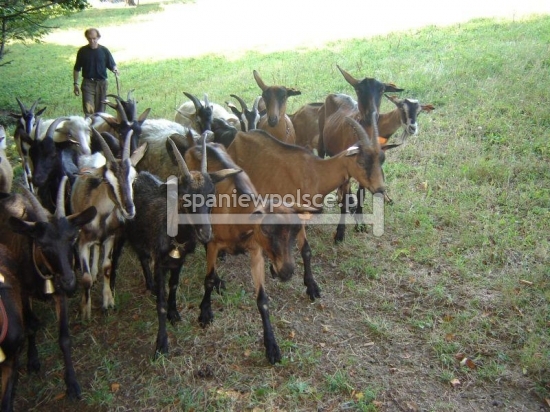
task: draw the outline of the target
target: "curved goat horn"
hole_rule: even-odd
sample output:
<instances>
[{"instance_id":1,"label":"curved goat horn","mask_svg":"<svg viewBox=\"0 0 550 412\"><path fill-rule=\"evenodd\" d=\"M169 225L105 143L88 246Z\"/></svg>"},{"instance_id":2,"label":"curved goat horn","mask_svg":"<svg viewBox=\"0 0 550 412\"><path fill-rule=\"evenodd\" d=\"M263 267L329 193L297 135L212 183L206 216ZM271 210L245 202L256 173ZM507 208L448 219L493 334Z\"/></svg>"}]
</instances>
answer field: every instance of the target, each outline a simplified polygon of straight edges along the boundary
<instances>
[{"instance_id":1,"label":"curved goat horn","mask_svg":"<svg viewBox=\"0 0 550 412\"><path fill-rule=\"evenodd\" d=\"M55 130L59 124L63 121L66 121L70 119L67 117L60 117L58 118L57 118L51 123L46 132L46 134L44 138L49 138L53 140L53 138ZM35 140L37 136L36 134L35 138Z\"/></svg>"},{"instance_id":2,"label":"curved goat horn","mask_svg":"<svg viewBox=\"0 0 550 412\"><path fill-rule=\"evenodd\" d=\"M41 222L47 222L49 213L42 205L34 195L30 191L30 190L23 186L21 186L22 190L22 194L29 200L33 209L37 216L37 220Z\"/></svg>"},{"instance_id":3,"label":"curved goat horn","mask_svg":"<svg viewBox=\"0 0 550 412\"><path fill-rule=\"evenodd\" d=\"M258 109L259 103L262 98L262 96L257 96L254 101L252 110L255 111L259 110Z\"/></svg>"},{"instance_id":4,"label":"curved goat horn","mask_svg":"<svg viewBox=\"0 0 550 412\"><path fill-rule=\"evenodd\" d=\"M248 110L247 106L243 99L236 95L232 94L229 95L234 98L240 103L242 111L244 112L244 111Z\"/></svg>"},{"instance_id":5,"label":"curved goat horn","mask_svg":"<svg viewBox=\"0 0 550 412\"><path fill-rule=\"evenodd\" d=\"M208 100L208 96L205 92L204 95L204 105L205 107L209 107L210 105L209 101Z\"/></svg>"},{"instance_id":6,"label":"curved goat horn","mask_svg":"<svg viewBox=\"0 0 550 412\"><path fill-rule=\"evenodd\" d=\"M207 159L206 144L206 140L207 134L205 133L202 140L202 151L201 168L201 172L203 173L207 173Z\"/></svg>"},{"instance_id":7,"label":"curved goat horn","mask_svg":"<svg viewBox=\"0 0 550 412\"><path fill-rule=\"evenodd\" d=\"M26 113L27 111L26 107L24 105L18 97L16 97L16 99L19 105L22 112L22 114Z\"/></svg>"},{"instance_id":8,"label":"curved goat horn","mask_svg":"<svg viewBox=\"0 0 550 412\"><path fill-rule=\"evenodd\" d=\"M344 77L347 82L355 88L359 81L352 76L337 65L337 67Z\"/></svg>"},{"instance_id":9,"label":"curved goat horn","mask_svg":"<svg viewBox=\"0 0 550 412\"><path fill-rule=\"evenodd\" d=\"M110 148L101 134L93 127L92 126L92 131L99 142L102 149L104 155L107 161L108 162L113 163L111 162L116 162L116 160Z\"/></svg>"},{"instance_id":10,"label":"curved goat horn","mask_svg":"<svg viewBox=\"0 0 550 412\"><path fill-rule=\"evenodd\" d=\"M61 218L66 216L65 207L65 191L66 185L68 178L67 176L63 176L58 190L56 206L55 215L56 218Z\"/></svg>"},{"instance_id":11,"label":"curved goat horn","mask_svg":"<svg viewBox=\"0 0 550 412\"><path fill-rule=\"evenodd\" d=\"M130 129L127 134L125 139L124 144L122 155L122 159L125 160L130 158L131 141L132 139L133 131L134 130Z\"/></svg>"},{"instance_id":12,"label":"curved goat horn","mask_svg":"<svg viewBox=\"0 0 550 412\"><path fill-rule=\"evenodd\" d=\"M36 118L35 131L34 140L37 141L38 139L40 126L41 120L39 117L37 120Z\"/></svg>"},{"instance_id":13,"label":"curved goat horn","mask_svg":"<svg viewBox=\"0 0 550 412\"><path fill-rule=\"evenodd\" d=\"M170 138L168 138L168 140L173 149L176 160L177 161L183 176L187 178L191 178L191 175L186 163L178 149L174 141Z\"/></svg>"},{"instance_id":14,"label":"curved goat horn","mask_svg":"<svg viewBox=\"0 0 550 412\"><path fill-rule=\"evenodd\" d=\"M195 107L196 111L198 111L202 106L201 102L198 99L198 98L191 94L186 92L183 92L193 103Z\"/></svg>"},{"instance_id":15,"label":"curved goat horn","mask_svg":"<svg viewBox=\"0 0 550 412\"><path fill-rule=\"evenodd\" d=\"M118 98L117 101L117 112L121 117L122 121L123 121L128 124L129 122L126 112L123 107L122 102L120 98Z\"/></svg>"},{"instance_id":16,"label":"curved goat horn","mask_svg":"<svg viewBox=\"0 0 550 412\"><path fill-rule=\"evenodd\" d=\"M34 114L34 111L39 103L41 99L42 98L38 98L33 104L29 110L30 112Z\"/></svg>"}]
</instances>

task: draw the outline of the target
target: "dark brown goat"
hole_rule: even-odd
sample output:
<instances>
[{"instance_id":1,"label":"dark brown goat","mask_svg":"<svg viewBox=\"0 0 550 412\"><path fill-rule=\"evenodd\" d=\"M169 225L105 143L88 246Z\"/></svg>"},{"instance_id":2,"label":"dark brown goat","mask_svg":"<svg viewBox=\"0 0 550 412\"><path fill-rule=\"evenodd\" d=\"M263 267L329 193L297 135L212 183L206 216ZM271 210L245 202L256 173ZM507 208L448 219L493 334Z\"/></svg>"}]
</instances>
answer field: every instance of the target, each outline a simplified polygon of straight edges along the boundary
<instances>
[{"instance_id":1,"label":"dark brown goat","mask_svg":"<svg viewBox=\"0 0 550 412\"><path fill-rule=\"evenodd\" d=\"M23 316L23 307L17 261L7 245L0 244L0 353L2 382L1 395L1 411L13 411L13 406L18 376L18 370L19 356L25 340L25 326Z\"/></svg>"},{"instance_id":2,"label":"dark brown goat","mask_svg":"<svg viewBox=\"0 0 550 412\"><path fill-rule=\"evenodd\" d=\"M260 77L255 69L253 73L256 82L262 91L262 97L266 106L266 114L260 118L258 128L264 130L283 142L294 144L296 137L294 127L290 119L286 113L286 106L288 97L292 96L301 95L300 91L282 86L267 86Z\"/></svg>"},{"instance_id":3,"label":"dark brown goat","mask_svg":"<svg viewBox=\"0 0 550 412\"><path fill-rule=\"evenodd\" d=\"M67 296L74 294L77 286L76 276L73 269L74 255L73 245L81 227L93 219L97 213L95 207L90 207L78 213L66 217L64 203L66 178L62 180L57 197L57 207L54 215L50 214L26 188L23 192L24 196L14 194L2 201L0 209L0 243L8 248L17 266L16 275L19 282L24 321L28 342L27 354L29 371L39 371L40 365L36 343L38 320L32 309L31 299L55 299L59 326L59 345L63 354L65 369L64 377L68 398L80 398L81 392L72 360L69 326Z\"/></svg>"}]
</instances>

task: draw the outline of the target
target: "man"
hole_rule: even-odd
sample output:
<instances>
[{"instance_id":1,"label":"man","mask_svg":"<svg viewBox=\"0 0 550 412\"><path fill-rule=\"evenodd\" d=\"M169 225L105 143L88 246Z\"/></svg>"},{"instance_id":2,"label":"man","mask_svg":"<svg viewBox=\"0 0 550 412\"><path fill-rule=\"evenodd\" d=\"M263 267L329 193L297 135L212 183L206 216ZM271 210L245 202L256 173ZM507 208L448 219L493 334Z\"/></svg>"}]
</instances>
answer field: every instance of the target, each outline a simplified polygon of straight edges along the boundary
<instances>
[{"instance_id":1,"label":"man","mask_svg":"<svg viewBox=\"0 0 550 412\"><path fill-rule=\"evenodd\" d=\"M101 36L99 32L96 28L90 28L85 31L85 36L88 41L88 45L81 47L78 51L73 71L74 87L74 95L79 96L82 90L82 94L83 110L86 117L96 112L105 112L105 105L103 102L106 98L108 82L107 81L107 68L117 76L119 73L115 62L109 50L98 43ZM80 70L83 77L80 89L78 84Z\"/></svg>"}]
</instances>

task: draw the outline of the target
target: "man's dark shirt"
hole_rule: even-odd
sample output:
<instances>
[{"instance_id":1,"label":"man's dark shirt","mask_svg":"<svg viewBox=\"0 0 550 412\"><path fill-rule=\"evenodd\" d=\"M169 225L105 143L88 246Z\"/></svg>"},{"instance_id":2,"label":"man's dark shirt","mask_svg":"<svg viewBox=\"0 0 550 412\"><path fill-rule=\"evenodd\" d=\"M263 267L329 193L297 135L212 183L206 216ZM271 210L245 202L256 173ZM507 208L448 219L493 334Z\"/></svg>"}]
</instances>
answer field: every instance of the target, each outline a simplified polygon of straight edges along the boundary
<instances>
[{"instance_id":1,"label":"man's dark shirt","mask_svg":"<svg viewBox=\"0 0 550 412\"><path fill-rule=\"evenodd\" d=\"M88 45L79 48L74 67L75 72L82 70L82 76L86 79L98 79L107 80L107 69L112 70L116 64L110 52L106 47L99 45L97 49L93 49Z\"/></svg>"}]
</instances>

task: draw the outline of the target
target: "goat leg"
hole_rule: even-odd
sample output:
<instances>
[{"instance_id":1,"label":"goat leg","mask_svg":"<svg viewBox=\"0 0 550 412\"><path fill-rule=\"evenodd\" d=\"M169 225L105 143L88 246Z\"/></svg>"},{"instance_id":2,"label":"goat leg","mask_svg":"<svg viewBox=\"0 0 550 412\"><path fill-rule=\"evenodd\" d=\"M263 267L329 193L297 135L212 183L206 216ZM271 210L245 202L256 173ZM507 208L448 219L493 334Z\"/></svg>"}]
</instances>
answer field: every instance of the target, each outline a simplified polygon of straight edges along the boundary
<instances>
[{"instance_id":1,"label":"goat leg","mask_svg":"<svg viewBox=\"0 0 550 412\"><path fill-rule=\"evenodd\" d=\"M357 193L357 203L354 216L356 222L355 229L356 232L367 232L367 226L363 220L363 208L365 193L365 187L359 186Z\"/></svg>"},{"instance_id":2,"label":"goat leg","mask_svg":"<svg viewBox=\"0 0 550 412\"><path fill-rule=\"evenodd\" d=\"M321 297L320 289L313 277L311 266L311 249L307 240L308 239L304 239L304 242L300 250L304 266L304 284L306 287L306 292L312 302L316 299Z\"/></svg>"},{"instance_id":3,"label":"goat leg","mask_svg":"<svg viewBox=\"0 0 550 412\"><path fill-rule=\"evenodd\" d=\"M179 281L181 266L170 269L169 288L168 307L167 318L173 326L177 322L181 321L181 317L179 312L177 308L176 297Z\"/></svg>"},{"instance_id":4,"label":"goat leg","mask_svg":"<svg viewBox=\"0 0 550 412\"><path fill-rule=\"evenodd\" d=\"M261 315L264 334L264 345L266 349L266 356L271 365L281 361L281 355L280 350L276 341L269 317L268 302L268 298L262 285L260 286L257 298L257 306Z\"/></svg>"},{"instance_id":5,"label":"goat leg","mask_svg":"<svg viewBox=\"0 0 550 412\"><path fill-rule=\"evenodd\" d=\"M71 399L81 399L81 389L76 377L76 373L72 362L71 343L69 327L67 298L65 294L55 295L59 322L59 343L64 359L65 368L64 381L65 379L67 397Z\"/></svg>"},{"instance_id":6,"label":"goat leg","mask_svg":"<svg viewBox=\"0 0 550 412\"><path fill-rule=\"evenodd\" d=\"M201 302L200 307L200 314L198 320L200 325L204 328L213 321L214 315L211 306L211 298L212 292L216 284L216 279L220 280L216 273L215 269L212 269L205 278L204 285L205 293Z\"/></svg>"},{"instance_id":7,"label":"goat leg","mask_svg":"<svg viewBox=\"0 0 550 412\"><path fill-rule=\"evenodd\" d=\"M168 353L168 338L166 328L166 322L167 316L165 292L164 275L164 269L155 264L155 280L157 287L157 292L156 290L157 297L156 301L158 320L158 328L155 353L154 358L158 358L159 355Z\"/></svg>"},{"instance_id":8,"label":"goat leg","mask_svg":"<svg viewBox=\"0 0 550 412\"><path fill-rule=\"evenodd\" d=\"M24 303L23 314L26 326L28 346L27 349L27 372L38 372L41 366L40 363L36 343L36 334L39 327L40 323L38 319L32 310L31 305L28 298L27 299L23 299Z\"/></svg>"}]
</instances>

